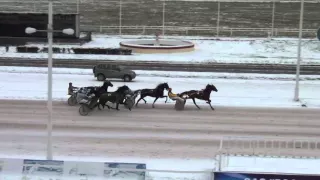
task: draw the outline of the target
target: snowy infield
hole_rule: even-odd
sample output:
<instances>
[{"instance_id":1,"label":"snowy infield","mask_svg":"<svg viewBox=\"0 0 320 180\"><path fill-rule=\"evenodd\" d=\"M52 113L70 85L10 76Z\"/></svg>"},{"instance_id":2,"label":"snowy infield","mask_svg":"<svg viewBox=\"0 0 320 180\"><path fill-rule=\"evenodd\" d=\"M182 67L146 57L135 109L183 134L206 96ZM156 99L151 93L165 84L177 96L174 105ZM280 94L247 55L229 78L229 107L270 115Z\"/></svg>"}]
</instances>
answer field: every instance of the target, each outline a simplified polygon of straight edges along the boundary
<instances>
[{"instance_id":1,"label":"snowy infield","mask_svg":"<svg viewBox=\"0 0 320 180\"><path fill-rule=\"evenodd\" d=\"M288 64L295 64L297 57L297 46L298 40L294 38L277 38L273 39L261 38L231 38L209 39L179 36L181 37L163 37L169 39L188 40L195 44L195 51L185 53L163 54L135 54L130 56L122 55L86 55L64 54L55 54L53 58L74 59L83 59L108 60L143 61L156 61L196 63L220 62L221 63L265 63ZM100 35L93 35L93 41L83 45L83 47L93 47L114 48L118 48L120 42L125 41L139 40L153 38L155 37L137 36L121 36L123 37ZM318 40L314 39L304 39L302 43L302 64L319 64L320 56L320 44ZM18 57L41 58L47 58L47 54L43 53L34 54L32 53L16 53L15 47L11 47L8 53L5 52L5 48L0 48L0 54L4 57ZM80 47L76 45L53 45L66 48L77 47ZM35 46L42 47L47 45L45 44L30 44L30 46Z\"/></svg>"},{"instance_id":2,"label":"snowy infield","mask_svg":"<svg viewBox=\"0 0 320 180\"><path fill-rule=\"evenodd\" d=\"M184 78L158 77L138 76L133 82L125 83L119 79L111 82L115 85L109 90L114 91L118 87L126 84L133 90L145 88L154 88L160 83L167 82L172 89L174 93L179 93L188 90L201 90L209 83L215 84L219 92L212 92L211 95L212 104L215 106L236 106L279 107L296 107L301 106L301 102L293 102L294 81L266 80L250 80L198 78ZM44 70L40 73L34 73L35 68L30 68L28 73L28 68L24 68L22 72L15 68L15 72L7 73L3 71L0 74L1 79L0 88L0 98L5 99L19 99L42 100L46 100L47 96L47 76ZM69 73L53 74L53 99L66 101L68 97L67 93L68 83L71 82L76 86L80 87L85 86L99 86L103 83L98 81L90 74L73 73L70 71ZM320 81L301 81L301 90L300 95L302 103L306 103L308 107L320 107L320 95L317 90L320 88ZM153 102L154 98L145 98L149 103ZM157 100L157 103L164 103L165 98ZM205 104L204 101L197 100L197 104ZM63 69L55 68L55 72L63 71ZM186 103L194 104L190 100ZM169 100L169 104L174 102Z\"/></svg>"}]
</instances>

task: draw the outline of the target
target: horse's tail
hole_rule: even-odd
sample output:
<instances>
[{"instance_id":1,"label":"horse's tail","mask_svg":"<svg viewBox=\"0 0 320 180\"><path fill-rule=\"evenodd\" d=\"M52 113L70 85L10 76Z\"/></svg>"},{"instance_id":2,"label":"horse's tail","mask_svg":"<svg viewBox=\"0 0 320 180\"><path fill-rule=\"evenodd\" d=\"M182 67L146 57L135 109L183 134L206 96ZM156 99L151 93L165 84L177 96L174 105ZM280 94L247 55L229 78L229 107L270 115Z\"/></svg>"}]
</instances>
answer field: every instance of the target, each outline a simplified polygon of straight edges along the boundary
<instances>
[{"instance_id":1,"label":"horse's tail","mask_svg":"<svg viewBox=\"0 0 320 180\"><path fill-rule=\"evenodd\" d=\"M134 93L136 95L142 94L141 93L142 89L137 89L139 90L135 90Z\"/></svg>"}]
</instances>

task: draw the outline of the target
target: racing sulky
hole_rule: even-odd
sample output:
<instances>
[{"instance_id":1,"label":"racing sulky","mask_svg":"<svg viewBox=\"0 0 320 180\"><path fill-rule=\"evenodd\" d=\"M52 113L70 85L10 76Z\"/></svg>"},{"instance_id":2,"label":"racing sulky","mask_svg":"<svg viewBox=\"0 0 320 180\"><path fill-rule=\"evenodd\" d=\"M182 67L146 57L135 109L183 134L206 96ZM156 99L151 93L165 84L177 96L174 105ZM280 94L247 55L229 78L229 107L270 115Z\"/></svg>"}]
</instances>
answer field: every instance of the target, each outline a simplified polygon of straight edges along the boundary
<instances>
[{"instance_id":1,"label":"racing sulky","mask_svg":"<svg viewBox=\"0 0 320 180\"><path fill-rule=\"evenodd\" d=\"M199 99L201 100L208 101L205 103L208 103L213 111L214 109L211 104L210 95L212 91L218 92L217 88L212 84L207 84L205 88L205 89L199 91L197 90L192 90L183 92L177 95L180 97L184 99L192 99L194 104L195 104L198 109L200 109L200 107L196 104L195 99Z\"/></svg>"},{"instance_id":2,"label":"racing sulky","mask_svg":"<svg viewBox=\"0 0 320 180\"><path fill-rule=\"evenodd\" d=\"M133 94L133 93L129 87L125 85L120 87L116 90L117 91L105 93L100 96L99 99L99 100L95 106L98 106L98 109L101 110L100 105L104 108L106 106L109 108L107 109L112 109L119 110L119 104L123 104L127 103L125 101L126 95L128 95ZM116 103L116 108L113 108L106 104L107 102ZM131 111L131 107L127 108Z\"/></svg>"},{"instance_id":3,"label":"racing sulky","mask_svg":"<svg viewBox=\"0 0 320 180\"><path fill-rule=\"evenodd\" d=\"M154 97L155 99L152 105L153 109L155 107L154 105L157 100L157 99L166 97L166 99L165 103L167 103L168 96L165 96L164 93L165 88L167 91L169 88L169 87L168 83L161 83L154 89L143 89L137 90L136 89L135 94L140 93L140 98L138 100L136 104L136 108L137 107L140 100L143 100L145 103L146 105L146 100L144 98L148 96L150 97Z\"/></svg>"},{"instance_id":4,"label":"racing sulky","mask_svg":"<svg viewBox=\"0 0 320 180\"><path fill-rule=\"evenodd\" d=\"M74 87L70 81L68 89L68 95L71 95L68 100L68 104L71 106L73 106L80 102L83 99L88 99L88 97L94 94L96 96L103 93L108 92L108 87L113 87L113 85L110 81L106 80L101 87L97 86L92 86L77 88L79 87Z\"/></svg>"}]
</instances>

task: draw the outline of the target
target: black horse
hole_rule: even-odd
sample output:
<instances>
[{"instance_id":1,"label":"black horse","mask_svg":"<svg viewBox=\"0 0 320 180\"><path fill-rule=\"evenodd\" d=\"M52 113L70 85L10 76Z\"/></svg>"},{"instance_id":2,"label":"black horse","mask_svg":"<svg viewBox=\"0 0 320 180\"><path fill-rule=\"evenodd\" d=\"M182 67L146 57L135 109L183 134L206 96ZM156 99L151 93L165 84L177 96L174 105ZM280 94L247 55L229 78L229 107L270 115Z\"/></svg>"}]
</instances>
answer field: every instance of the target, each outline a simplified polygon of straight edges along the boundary
<instances>
[{"instance_id":1,"label":"black horse","mask_svg":"<svg viewBox=\"0 0 320 180\"><path fill-rule=\"evenodd\" d=\"M90 92L94 94L95 94L96 97L99 97L103 94L108 92L108 87L110 87L108 86L113 87L113 83L112 85L111 81L107 80L105 80L102 86L94 89Z\"/></svg>"},{"instance_id":2,"label":"black horse","mask_svg":"<svg viewBox=\"0 0 320 180\"><path fill-rule=\"evenodd\" d=\"M105 93L100 96L99 101L96 106L98 106L98 109L101 110L100 105L104 108L106 105L108 108L109 109L115 109L106 104L107 102L116 103L116 110L119 110L119 104L124 104L124 100L126 95L129 94L133 93L132 92L128 86L125 85L120 87L115 91L113 92L109 92ZM131 108L128 109L131 111Z\"/></svg>"},{"instance_id":3,"label":"black horse","mask_svg":"<svg viewBox=\"0 0 320 180\"><path fill-rule=\"evenodd\" d=\"M89 87L85 87L88 88L89 88L89 92L86 94L89 96L93 94L94 94L94 98L93 96L90 102L89 107L92 109L96 107L97 102L101 95L108 92L108 86L113 87L113 85L110 80L105 80L102 86L100 87L93 87L95 86Z\"/></svg>"},{"instance_id":4,"label":"black horse","mask_svg":"<svg viewBox=\"0 0 320 180\"><path fill-rule=\"evenodd\" d=\"M186 91L179 94L176 94L180 97L186 99L192 99L197 108L200 109L200 107L196 104L195 99L198 99L208 101L205 103L208 103L213 111L214 109L211 104L210 95L212 90L213 91L218 92L217 88L212 84L207 84L205 88L205 89L199 91L195 90Z\"/></svg>"},{"instance_id":5,"label":"black horse","mask_svg":"<svg viewBox=\"0 0 320 180\"><path fill-rule=\"evenodd\" d=\"M137 90L133 93L140 93L140 97L136 104L137 107L140 100L143 100L146 104L146 100L144 98L148 96L156 98L155 99L153 103L152 106L154 109L154 105L158 98L163 98L165 97L166 99L165 104L167 101L168 96L164 96L164 89L168 90L169 88L169 87L168 83L161 83L154 89L143 89Z\"/></svg>"},{"instance_id":6,"label":"black horse","mask_svg":"<svg viewBox=\"0 0 320 180\"><path fill-rule=\"evenodd\" d=\"M87 93L85 94L88 96L89 96L93 94L95 94L96 97L98 97L102 94L106 92L108 92L108 87L113 87L113 85L110 81L106 80L101 87L97 86L92 86L82 87L78 90L81 92ZM72 86L72 83L69 83L69 92L72 92L75 87Z\"/></svg>"}]
</instances>

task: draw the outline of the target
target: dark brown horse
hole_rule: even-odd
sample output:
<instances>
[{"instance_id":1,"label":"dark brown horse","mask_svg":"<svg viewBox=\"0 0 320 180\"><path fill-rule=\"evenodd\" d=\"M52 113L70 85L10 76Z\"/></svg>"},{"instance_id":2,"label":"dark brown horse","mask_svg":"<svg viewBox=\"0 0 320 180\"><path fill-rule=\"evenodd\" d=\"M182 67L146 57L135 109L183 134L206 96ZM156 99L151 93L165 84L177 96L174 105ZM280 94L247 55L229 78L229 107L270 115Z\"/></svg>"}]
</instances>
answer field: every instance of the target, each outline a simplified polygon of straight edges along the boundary
<instances>
[{"instance_id":1,"label":"dark brown horse","mask_svg":"<svg viewBox=\"0 0 320 180\"><path fill-rule=\"evenodd\" d=\"M208 103L213 111L214 109L211 104L210 95L212 91L218 92L217 88L213 85L211 84L207 84L205 88L205 89L199 91L197 90L192 90L183 92L177 95L180 97L186 99L192 99L197 108L200 109L200 107L196 104L195 99L199 99L201 100L208 101L205 103Z\"/></svg>"},{"instance_id":2,"label":"dark brown horse","mask_svg":"<svg viewBox=\"0 0 320 180\"><path fill-rule=\"evenodd\" d=\"M137 107L140 100L143 100L146 104L146 100L144 98L148 96L150 97L154 97L155 99L152 105L153 109L154 107L154 105L158 98L166 98L165 104L167 101L167 96L164 95L164 91L165 89L168 90L169 88L169 87L168 83L161 83L154 89L143 89L137 90L133 93L140 93L140 97L137 102L136 105Z\"/></svg>"}]
</instances>

